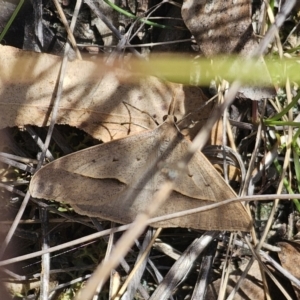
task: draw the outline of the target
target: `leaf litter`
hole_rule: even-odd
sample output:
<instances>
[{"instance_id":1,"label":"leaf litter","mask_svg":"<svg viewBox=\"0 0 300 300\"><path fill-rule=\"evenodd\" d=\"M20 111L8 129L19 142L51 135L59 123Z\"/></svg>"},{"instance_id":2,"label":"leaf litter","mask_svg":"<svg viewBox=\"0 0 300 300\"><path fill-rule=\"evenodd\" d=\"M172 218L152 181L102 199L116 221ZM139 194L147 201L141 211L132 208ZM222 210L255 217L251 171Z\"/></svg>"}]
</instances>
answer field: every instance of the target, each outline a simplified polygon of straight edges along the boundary
<instances>
[{"instance_id":1,"label":"leaf litter","mask_svg":"<svg viewBox=\"0 0 300 300\"><path fill-rule=\"evenodd\" d=\"M110 140L112 136L116 136L116 132L120 131L119 130L118 128L116 131L111 134L106 135L106 138L103 138L103 140ZM167 106L165 108L165 112L160 115L166 114ZM125 131L127 135L128 133L128 127L127 130L124 130L124 133ZM170 99L173 95L173 93L171 97L170 97L168 102L165 103L170 103ZM155 126L151 128L154 129L156 125L154 124L152 125ZM12 125L5 125L8 126L16 125L12 123ZM17 124L19 125L23 125L27 123L22 123L24 124ZM146 124L148 124L152 121L148 121L148 123ZM183 116L185 113L187 112L183 112ZM184 234L182 231L181 235ZM127 120L128 122L128 118L127 116ZM80 93L83 94L83 92ZM101 135L104 136L104 134ZM39 125L38 123L37 125ZM75 126L77 126L76 124ZM48 107L49 109L49 106Z\"/></svg>"}]
</instances>

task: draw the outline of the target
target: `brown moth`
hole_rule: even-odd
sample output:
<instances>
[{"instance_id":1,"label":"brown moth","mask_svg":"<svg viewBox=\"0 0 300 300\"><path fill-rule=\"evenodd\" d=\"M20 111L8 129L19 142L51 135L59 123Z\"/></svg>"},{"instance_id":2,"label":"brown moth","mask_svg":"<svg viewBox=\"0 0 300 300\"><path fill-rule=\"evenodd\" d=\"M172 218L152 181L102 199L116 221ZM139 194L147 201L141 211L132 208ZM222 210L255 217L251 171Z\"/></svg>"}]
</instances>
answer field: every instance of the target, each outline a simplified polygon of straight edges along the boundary
<instances>
[{"instance_id":1,"label":"brown moth","mask_svg":"<svg viewBox=\"0 0 300 300\"><path fill-rule=\"evenodd\" d=\"M194 37L202 53L208 57L227 54L238 54L244 57L248 57L257 46L258 48L258 42L254 35L251 17L252 0L184 0L181 12L183 20L187 27ZM249 82L249 86L242 87L239 92L240 96L254 100L260 100L263 98L270 98L275 96L276 92L271 83L271 79L266 68L266 79L264 83L260 82L259 86L255 86L255 82ZM241 66L238 66L237 73L238 73ZM258 63L264 63L261 59Z\"/></svg>"},{"instance_id":2,"label":"brown moth","mask_svg":"<svg viewBox=\"0 0 300 300\"><path fill-rule=\"evenodd\" d=\"M180 160L187 150L191 142L184 137L177 129L172 117L168 116L167 120L155 129L140 133L99 145L65 156L50 163L38 171L33 177L30 184L30 192L33 197L59 201L68 203L80 214L114 221L118 223L129 223L133 221L138 213L144 210L164 181L166 172L170 166ZM159 216L218 202L227 199L236 197L235 193L228 185L200 151L194 155L183 174L179 176L174 186L174 190L168 200L160 207L155 216ZM207 230L249 230L251 223L250 218L241 202L228 205L204 212L153 224L154 227L182 227Z\"/></svg>"}]
</instances>

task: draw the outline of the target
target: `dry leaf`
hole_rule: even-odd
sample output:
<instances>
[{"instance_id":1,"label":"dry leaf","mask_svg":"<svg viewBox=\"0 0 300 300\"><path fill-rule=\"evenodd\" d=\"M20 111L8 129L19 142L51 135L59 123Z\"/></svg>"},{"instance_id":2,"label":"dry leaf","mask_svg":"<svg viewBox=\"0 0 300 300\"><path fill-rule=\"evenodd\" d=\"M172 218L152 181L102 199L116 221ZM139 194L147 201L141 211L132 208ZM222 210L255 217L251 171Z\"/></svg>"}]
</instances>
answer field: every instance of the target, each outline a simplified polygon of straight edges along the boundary
<instances>
[{"instance_id":1,"label":"dry leaf","mask_svg":"<svg viewBox=\"0 0 300 300\"><path fill-rule=\"evenodd\" d=\"M178 84L164 82L155 77L141 78L127 71L118 70L110 73L100 59L93 61L73 61L68 63L67 71L64 81L64 88L57 120L57 124L66 124L77 127L87 132L95 138L107 141L125 136L148 129L153 129L157 126L150 116L161 123L163 116L167 114L168 107L173 97L178 98L178 107L175 114L179 120L189 112L194 112L207 100L200 89L193 87L188 87ZM44 126L49 125L48 120L51 105L55 95L54 90L62 58L56 56L23 51L15 48L0 45L0 63L1 67L0 80L0 109L1 113L0 124L0 129L5 127L29 125ZM212 105L208 105L192 118L198 122L193 132L198 130L207 119Z\"/></svg>"},{"instance_id":2,"label":"dry leaf","mask_svg":"<svg viewBox=\"0 0 300 300\"><path fill-rule=\"evenodd\" d=\"M298 279L300 280L300 272L299 268L300 262L300 244L297 242L288 241L290 242L280 242L276 244L281 248L281 250L278 254L281 264L284 268L285 269ZM294 290L298 297L299 295L300 297L300 288L293 283L292 283Z\"/></svg>"},{"instance_id":3,"label":"dry leaf","mask_svg":"<svg viewBox=\"0 0 300 300\"><path fill-rule=\"evenodd\" d=\"M203 54L208 57L225 54L230 54L237 53L247 57L259 45L254 36L251 17L251 10L252 0L236 0L232 1L216 0L205 1L191 0L185 0L182 6L182 17L186 25L195 38ZM255 100L274 97L276 94L274 87L271 87L271 79L266 68L266 74L265 87L260 86L245 86L241 88L239 92L243 97ZM250 85L255 85L251 81ZM263 63L261 60L257 63Z\"/></svg>"},{"instance_id":4,"label":"dry leaf","mask_svg":"<svg viewBox=\"0 0 300 300\"><path fill-rule=\"evenodd\" d=\"M212 56L220 54L241 53L247 55L258 43L254 40L253 33L252 24L250 16L251 8L251 0L236 0L232 1L216 0L207 1L189 0L185 0L182 7L182 17L186 25L194 36L202 52L207 56Z\"/></svg>"},{"instance_id":5,"label":"dry leaf","mask_svg":"<svg viewBox=\"0 0 300 300\"><path fill-rule=\"evenodd\" d=\"M170 167L181 159L186 152L191 142L185 138L177 129L171 116L169 116L166 122L155 129L92 147L64 157L49 164L38 171L31 180L30 191L32 196L38 198L53 199L67 202L80 214L111 220L120 223L129 223L133 221L138 213L145 209L163 182ZM218 202L227 199L237 197L231 189L199 150L193 157L185 171L175 183L173 192L168 200L160 208L155 216L159 216ZM184 227L209 230L249 230L251 223L249 216L241 203L233 203L215 209L198 214L157 223L153 226L164 227ZM159 171L161 164L163 168Z\"/></svg>"},{"instance_id":6,"label":"dry leaf","mask_svg":"<svg viewBox=\"0 0 300 300\"><path fill-rule=\"evenodd\" d=\"M236 300L254 299L257 300L264 300L265 298L262 279L261 278L261 273L259 268L259 264L256 260L251 267L248 273L242 283L240 288L233 299ZM229 277L228 283L226 287L226 296L228 296L235 287L237 282L240 278L240 276L245 268L243 265L240 270L235 270ZM206 299L214 300L218 300L219 288L220 290L221 279L218 279L210 284L206 295Z\"/></svg>"},{"instance_id":7,"label":"dry leaf","mask_svg":"<svg viewBox=\"0 0 300 300\"><path fill-rule=\"evenodd\" d=\"M300 254L299 256L300 250L300 245L299 243L288 241L290 242L280 242L276 244L281 248L281 250L278 254L281 263L284 268L286 269L297 278L300 280L300 271L298 267L294 267L300 265Z\"/></svg>"}]
</instances>

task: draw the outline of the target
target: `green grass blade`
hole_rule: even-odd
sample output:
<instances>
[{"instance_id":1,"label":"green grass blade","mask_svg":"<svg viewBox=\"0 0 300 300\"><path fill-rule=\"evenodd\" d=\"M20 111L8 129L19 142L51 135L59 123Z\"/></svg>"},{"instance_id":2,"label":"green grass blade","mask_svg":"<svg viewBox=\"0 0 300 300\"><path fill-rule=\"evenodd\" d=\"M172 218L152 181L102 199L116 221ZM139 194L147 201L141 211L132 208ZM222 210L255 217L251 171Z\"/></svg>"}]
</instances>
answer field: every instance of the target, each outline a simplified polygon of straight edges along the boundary
<instances>
[{"instance_id":1,"label":"green grass blade","mask_svg":"<svg viewBox=\"0 0 300 300\"><path fill-rule=\"evenodd\" d=\"M295 194L291 186L286 178L284 178L283 181L283 183L285 187L289 194ZM274 164L276 169L279 174L281 174L282 170L282 168L277 159L276 161L275 159ZM292 199L295 205L298 212L300 212L300 203L298 199Z\"/></svg>"},{"instance_id":2,"label":"green grass blade","mask_svg":"<svg viewBox=\"0 0 300 300\"><path fill-rule=\"evenodd\" d=\"M102 0L106 3L112 8L118 12L128 17L154 27L157 27L165 29L173 29L175 28L170 26L159 24L155 22L150 21L144 18L140 18L129 12L121 8L108 0Z\"/></svg>"},{"instance_id":3,"label":"green grass blade","mask_svg":"<svg viewBox=\"0 0 300 300\"><path fill-rule=\"evenodd\" d=\"M20 0L20 1L13 13L8 22L4 28L0 35L0 43L4 37L11 26L18 13L24 2L24 0Z\"/></svg>"}]
</instances>

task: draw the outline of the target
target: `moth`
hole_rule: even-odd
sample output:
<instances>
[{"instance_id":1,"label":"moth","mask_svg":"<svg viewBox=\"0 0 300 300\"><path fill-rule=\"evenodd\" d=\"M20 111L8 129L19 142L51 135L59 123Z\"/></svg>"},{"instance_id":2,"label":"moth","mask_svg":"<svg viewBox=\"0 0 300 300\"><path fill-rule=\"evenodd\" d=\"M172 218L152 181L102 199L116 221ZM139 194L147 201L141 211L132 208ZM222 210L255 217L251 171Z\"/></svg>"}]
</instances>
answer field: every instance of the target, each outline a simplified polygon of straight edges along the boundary
<instances>
[{"instance_id":1,"label":"moth","mask_svg":"<svg viewBox=\"0 0 300 300\"><path fill-rule=\"evenodd\" d=\"M165 122L153 130L149 130L82 150L58 159L41 168L33 177L30 184L30 192L33 197L59 201L70 204L78 214L114 221L118 223L129 223L133 221L138 213L144 210L164 181L167 171L183 157L191 142L180 133L175 124L173 116L168 116ZM171 195L154 216L159 216L210 204L236 197L236 195L202 153L198 151L189 162L186 168L176 181ZM233 231L237 230L248 231L251 225L251 219L242 203L233 203L218 208L196 214L152 224L155 227L182 227L206 230L226 230Z\"/></svg>"}]
</instances>

